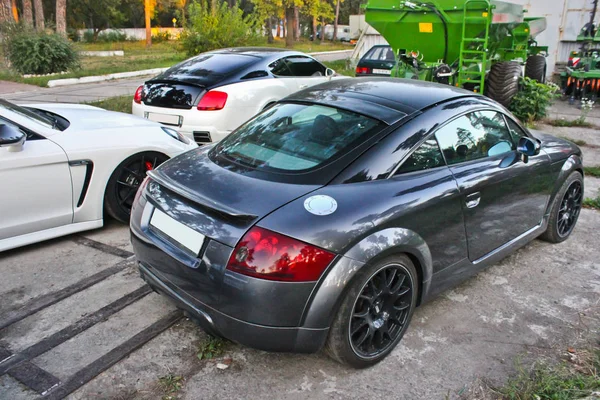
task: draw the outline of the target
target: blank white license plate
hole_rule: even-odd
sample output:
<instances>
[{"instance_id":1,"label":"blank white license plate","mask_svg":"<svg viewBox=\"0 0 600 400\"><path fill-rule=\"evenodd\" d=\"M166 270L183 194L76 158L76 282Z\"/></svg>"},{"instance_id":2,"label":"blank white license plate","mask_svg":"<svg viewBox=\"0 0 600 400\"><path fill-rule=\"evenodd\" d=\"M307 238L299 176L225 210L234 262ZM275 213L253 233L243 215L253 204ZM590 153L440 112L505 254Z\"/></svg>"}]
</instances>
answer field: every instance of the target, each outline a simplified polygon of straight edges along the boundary
<instances>
[{"instance_id":1,"label":"blank white license plate","mask_svg":"<svg viewBox=\"0 0 600 400\"><path fill-rule=\"evenodd\" d=\"M158 209L155 209L150 221L150 225L157 229L195 254L199 254L201 248L205 239L204 235L177 221Z\"/></svg>"},{"instance_id":2,"label":"blank white license plate","mask_svg":"<svg viewBox=\"0 0 600 400\"><path fill-rule=\"evenodd\" d=\"M391 70L383 69L373 69L373 73L376 74L382 74L391 75Z\"/></svg>"},{"instance_id":3,"label":"blank white license plate","mask_svg":"<svg viewBox=\"0 0 600 400\"><path fill-rule=\"evenodd\" d=\"M149 120L161 123L176 126L180 126L181 121L181 116L177 115L175 115L156 113L155 113L150 112L146 113L145 117Z\"/></svg>"}]
</instances>

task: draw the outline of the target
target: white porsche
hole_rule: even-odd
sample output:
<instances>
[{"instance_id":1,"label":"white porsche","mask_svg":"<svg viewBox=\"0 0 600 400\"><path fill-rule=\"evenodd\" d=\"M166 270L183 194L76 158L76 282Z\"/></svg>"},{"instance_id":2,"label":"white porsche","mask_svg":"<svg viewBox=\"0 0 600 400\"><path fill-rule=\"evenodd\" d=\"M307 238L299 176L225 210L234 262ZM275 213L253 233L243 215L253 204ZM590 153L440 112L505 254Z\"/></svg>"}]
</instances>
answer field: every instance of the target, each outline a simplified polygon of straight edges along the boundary
<instances>
[{"instance_id":1,"label":"white porsche","mask_svg":"<svg viewBox=\"0 0 600 400\"><path fill-rule=\"evenodd\" d=\"M132 104L132 114L155 121L171 127L200 144L218 141L259 112L292 93L332 79L343 78L310 56L300 52L273 48L249 48L221 49L204 53L175 65L163 73L149 80L137 89Z\"/></svg>"},{"instance_id":2,"label":"white porsche","mask_svg":"<svg viewBox=\"0 0 600 400\"><path fill-rule=\"evenodd\" d=\"M106 213L123 222L128 221L131 206L138 188L146 173L167 159L198 146L174 130L134 116L109 111L86 105L64 104L45 104L18 106L0 98L0 251L72 233L101 227Z\"/></svg>"}]
</instances>

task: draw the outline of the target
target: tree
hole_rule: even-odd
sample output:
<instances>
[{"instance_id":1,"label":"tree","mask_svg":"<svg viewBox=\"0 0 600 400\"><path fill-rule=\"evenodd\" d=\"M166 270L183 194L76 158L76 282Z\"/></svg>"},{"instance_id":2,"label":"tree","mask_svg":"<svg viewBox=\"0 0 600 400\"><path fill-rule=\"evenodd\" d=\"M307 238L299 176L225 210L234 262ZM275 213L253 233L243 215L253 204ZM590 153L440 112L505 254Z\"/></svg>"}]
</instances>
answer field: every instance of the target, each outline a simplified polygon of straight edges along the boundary
<instances>
[{"instance_id":1,"label":"tree","mask_svg":"<svg viewBox=\"0 0 600 400\"><path fill-rule=\"evenodd\" d=\"M23 13L23 17L25 24L29 26L33 26L33 19L32 4L31 0L22 0Z\"/></svg>"},{"instance_id":2,"label":"tree","mask_svg":"<svg viewBox=\"0 0 600 400\"><path fill-rule=\"evenodd\" d=\"M35 22L35 26L38 31L42 31L45 30L45 24L43 7L42 0L34 0Z\"/></svg>"},{"instance_id":3,"label":"tree","mask_svg":"<svg viewBox=\"0 0 600 400\"><path fill-rule=\"evenodd\" d=\"M269 43L273 43L274 39L272 33L272 20L274 16L277 18L277 26L276 33L279 38L280 33L279 14L281 13L283 2L282 4L282 0L252 0L252 4L254 5L254 13L256 13L256 16L259 21L265 21L266 31L267 38Z\"/></svg>"},{"instance_id":4,"label":"tree","mask_svg":"<svg viewBox=\"0 0 600 400\"><path fill-rule=\"evenodd\" d=\"M125 20L125 16L121 9L122 2L119 0L69 0L70 5L67 10L67 14L69 19L69 25L75 27L84 27L93 31L93 40L97 39L99 33L103 30L113 26L119 26Z\"/></svg>"},{"instance_id":5,"label":"tree","mask_svg":"<svg viewBox=\"0 0 600 400\"><path fill-rule=\"evenodd\" d=\"M56 0L56 32L64 36L68 35L67 34L66 29L66 0Z\"/></svg>"},{"instance_id":6,"label":"tree","mask_svg":"<svg viewBox=\"0 0 600 400\"><path fill-rule=\"evenodd\" d=\"M322 28L322 34L324 31L325 21L332 19L334 15L332 7L327 0L307 0L303 9L303 13L308 16L312 18L313 24L313 37L316 42L317 38L317 25L320 21ZM323 39L323 34L321 36L321 42Z\"/></svg>"},{"instance_id":7,"label":"tree","mask_svg":"<svg viewBox=\"0 0 600 400\"><path fill-rule=\"evenodd\" d=\"M11 0L0 0L0 23L5 23L9 22L14 21L11 10Z\"/></svg>"},{"instance_id":8,"label":"tree","mask_svg":"<svg viewBox=\"0 0 600 400\"><path fill-rule=\"evenodd\" d=\"M152 0L145 0L145 18L146 40L146 47L151 47L152 43L151 32L151 16L153 13L153 7Z\"/></svg>"},{"instance_id":9,"label":"tree","mask_svg":"<svg viewBox=\"0 0 600 400\"><path fill-rule=\"evenodd\" d=\"M339 18L340 4L341 0L337 0L336 3L335 15L334 26L334 30L332 38L332 41L338 40L337 39L338 22Z\"/></svg>"}]
</instances>

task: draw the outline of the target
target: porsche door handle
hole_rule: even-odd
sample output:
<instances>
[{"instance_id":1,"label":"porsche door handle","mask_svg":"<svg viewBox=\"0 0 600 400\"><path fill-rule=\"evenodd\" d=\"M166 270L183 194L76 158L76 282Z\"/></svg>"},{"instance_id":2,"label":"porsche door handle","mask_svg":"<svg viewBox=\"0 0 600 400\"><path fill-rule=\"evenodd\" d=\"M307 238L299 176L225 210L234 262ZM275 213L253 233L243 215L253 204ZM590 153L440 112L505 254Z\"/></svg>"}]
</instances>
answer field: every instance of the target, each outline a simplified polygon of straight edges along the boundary
<instances>
[{"instance_id":1,"label":"porsche door handle","mask_svg":"<svg viewBox=\"0 0 600 400\"><path fill-rule=\"evenodd\" d=\"M466 207L469 208L474 208L478 206L480 202L481 198L480 192L476 192L466 196Z\"/></svg>"},{"instance_id":2,"label":"porsche door handle","mask_svg":"<svg viewBox=\"0 0 600 400\"><path fill-rule=\"evenodd\" d=\"M299 87L299 89L304 89L308 87L310 85L306 84L300 84Z\"/></svg>"}]
</instances>

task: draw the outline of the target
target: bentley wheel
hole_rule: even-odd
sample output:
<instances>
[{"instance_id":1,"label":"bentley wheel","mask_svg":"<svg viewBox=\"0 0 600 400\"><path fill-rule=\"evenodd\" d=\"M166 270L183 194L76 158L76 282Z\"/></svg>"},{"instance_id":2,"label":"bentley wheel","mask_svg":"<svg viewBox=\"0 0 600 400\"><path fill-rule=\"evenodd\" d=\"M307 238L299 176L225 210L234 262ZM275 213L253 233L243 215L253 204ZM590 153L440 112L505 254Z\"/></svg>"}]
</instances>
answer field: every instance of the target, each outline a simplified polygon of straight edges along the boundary
<instances>
[{"instance_id":1,"label":"bentley wheel","mask_svg":"<svg viewBox=\"0 0 600 400\"><path fill-rule=\"evenodd\" d=\"M330 331L327 346L328 353L338 361L360 369L375 364L387 356L399 342L406 331L416 304L418 288L416 269L408 257L402 255L388 258L367 268L362 274L353 281L342 303Z\"/></svg>"},{"instance_id":2,"label":"bentley wheel","mask_svg":"<svg viewBox=\"0 0 600 400\"><path fill-rule=\"evenodd\" d=\"M583 178L580 172L573 172L566 180L557 194L552 205L547 230L542 234L541 238L552 243L558 243L567 239L572 232L578 219L581 210L583 197Z\"/></svg>"},{"instance_id":3,"label":"bentley wheel","mask_svg":"<svg viewBox=\"0 0 600 400\"><path fill-rule=\"evenodd\" d=\"M154 169L169 158L161 153L151 152L137 154L132 156L122 162L114 171L110 178L105 192L104 201L105 209L110 216L124 223L128 223L132 205L136 193L141 183L146 176L147 171Z\"/></svg>"}]
</instances>

